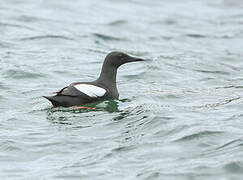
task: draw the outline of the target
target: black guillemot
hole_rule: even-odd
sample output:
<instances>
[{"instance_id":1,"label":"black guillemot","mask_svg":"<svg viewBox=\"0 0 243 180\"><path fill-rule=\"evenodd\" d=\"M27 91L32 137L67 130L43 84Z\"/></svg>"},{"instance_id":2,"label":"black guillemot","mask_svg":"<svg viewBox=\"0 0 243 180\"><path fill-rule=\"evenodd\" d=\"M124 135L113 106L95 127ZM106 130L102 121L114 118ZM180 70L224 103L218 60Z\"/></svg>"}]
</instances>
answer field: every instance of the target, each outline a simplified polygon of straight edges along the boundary
<instances>
[{"instance_id":1,"label":"black guillemot","mask_svg":"<svg viewBox=\"0 0 243 180\"><path fill-rule=\"evenodd\" d=\"M103 100L114 99L118 99L119 95L117 88L116 82L117 68L123 64L131 62L144 61L142 58L132 57L124 53L120 52L110 52L106 57L104 61L100 75L98 79L94 81L90 82L79 82L73 83L66 87L62 89L53 96L42 96L50 101L55 107L59 106L66 107L75 106L79 106L97 101Z\"/></svg>"}]
</instances>

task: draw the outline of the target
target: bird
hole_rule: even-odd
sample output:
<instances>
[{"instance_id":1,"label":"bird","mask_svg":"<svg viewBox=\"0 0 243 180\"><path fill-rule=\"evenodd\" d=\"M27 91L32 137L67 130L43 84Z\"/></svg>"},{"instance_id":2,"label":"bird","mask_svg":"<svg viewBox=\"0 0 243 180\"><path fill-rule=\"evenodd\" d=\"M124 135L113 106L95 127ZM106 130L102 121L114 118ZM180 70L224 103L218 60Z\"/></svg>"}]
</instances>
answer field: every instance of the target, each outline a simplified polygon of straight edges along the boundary
<instances>
[{"instance_id":1,"label":"bird","mask_svg":"<svg viewBox=\"0 0 243 180\"><path fill-rule=\"evenodd\" d=\"M98 101L113 99L119 99L119 93L117 87L116 79L117 73L117 69L122 65L127 63L134 62L144 61L144 59L136 57L131 56L122 52L114 51L108 54L105 58L99 77L95 80L91 82L75 82L63 88L59 91L53 96L42 96L51 102L54 107L62 107L81 106L85 104L92 103Z\"/></svg>"}]
</instances>

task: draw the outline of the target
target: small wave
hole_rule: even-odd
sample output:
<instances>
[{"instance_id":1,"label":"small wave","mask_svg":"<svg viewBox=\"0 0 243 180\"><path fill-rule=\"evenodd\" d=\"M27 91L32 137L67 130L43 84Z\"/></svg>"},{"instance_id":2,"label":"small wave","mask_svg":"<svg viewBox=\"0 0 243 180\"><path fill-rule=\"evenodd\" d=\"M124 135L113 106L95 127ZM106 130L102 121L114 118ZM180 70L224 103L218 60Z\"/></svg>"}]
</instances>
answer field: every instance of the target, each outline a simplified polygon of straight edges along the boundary
<instances>
[{"instance_id":1,"label":"small wave","mask_svg":"<svg viewBox=\"0 0 243 180\"><path fill-rule=\"evenodd\" d=\"M128 145L130 146L123 146L114 148L113 147L112 152L118 153L116 152L123 152L132 150L136 148L136 146L132 145Z\"/></svg>"},{"instance_id":2,"label":"small wave","mask_svg":"<svg viewBox=\"0 0 243 180\"><path fill-rule=\"evenodd\" d=\"M48 39L59 39L70 40L74 40L74 39L69 37L57 35L45 35L41 36L35 36L23 38L19 39L23 41L31 40L35 40Z\"/></svg>"},{"instance_id":3,"label":"small wave","mask_svg":"<svg viewBox=\"0 0 243 180\"><path fill-rule=\"evenodd\" d=\"M123 119L131 117L135 115L137 116L141 116L139 120L140 122L140 120L145 118L148 117L143 114L147 111L145 110L143 105L138 105L140 106L132 107L128 107L127 109L120 111L120 112L117 117L116 115L113 119L115 121L119 121Z\"/></svg>"},{"instance_id":4,"label":"small wave","mask_svg":"<svg viewBox=\"0 0 243 180\"><path fill-rule=\"evenodd\" d=\"M105 51L98 49L91 48L87 48L88 51L92 52L106 55L107 53L107 51Z\"/></svg>"},{"instance_id":5,"label":"small wave","mask_svg":"<svg viewBox=\"0 0 243 180\"><path fill-rule=\"evenodd\" d=\"M203 131L201 132L196 133L189 135L185 136L176 140L175 141L175 142L188 141L201 138L210 136L224 133L221 131Z\"/></svg>"},{"instance_id":6,"label":"small wave","mask_svg":"<svg viewBox=\"0 0 243 180\"><path fill-rule=\"evenodd\" d=\"M64 112L71 113L82 113L91 111L95 111L92 109L73 107L53 107L47 111L49 111L49 114L52 114L57 112L58 114L58 112L61 113L66 113Z\"/></svg>"},{"instance_id":7,"label":"small wave","mask_svg":"<svg viewBox=\"0 0 243 180\"><path fill-rule=\"evenodd\" d=\"M217 74L226 75L230 75L230 73L223 71L219 71L218 69L218 71L204 70L199 70L195 69L194 71L204 73Z\"/></svg>"},{"instance_id":8,"label":"small wave","mask_svg":"<svg viewBox=\"0 0 243 180\"><path fill-rule=\"evenodd\" d=\"M20 28L31 30L35 30L34 29L27 26L17 24L3 23L0 22L0 27L3 26L3 27L7 27Z\"/></svg>"},{"instance_id":9,"label":"small wave","mask_svg":"<svg viewBox=\"0 0 243 180\"><path fill-rule=\"evenodd\" d=\"M191 34L186 34L187 37L198 38L207 38L208 36L200 34L193 33Z\"/></svg>"},{"instance_id":10,"label":"small wave","mask_svg":"<svg viewBox=\"0 0 243 180\"><path fill-rule=\"evenodd\" d=\"M113 26L124 24L128 22L124 20L115 20L117 21L113 21L109 23L107 24Z\"/></svg>"},{"instance_id":11,"label":"small wave","mask_svg":"<svg viewBox=\"0 0 243 180\"><path fill-rule=\"evenodd\" d=\"M17 142L13 140L5 140L7 141L3 141L0 143L1 145L0 146L3 150L4 148L4 151L19 151L22 149L18 146L20 145L17 145Z\"/></svg>"},{"instance_id":12,"label":"small wave","mask_svg":"<svg viewBox=\"0 0 243 180\"><path fill-rule=\"evenodd\" d=\"M239 142L241 146L242 144L243 146L242 141L241 139L235 139L237 140L233 140L215 149L215 150L219 150L229 148L227 147L236 146L234 144L240 145L239 144Z\"/></svg>"},{"instance_id":13,"label":"small wave","mask_svg":"<svg viewBox=\"0 0 243 180\"><path fill-rule=\"evenodd\" d=\"M225 105L231 103L232 102L240 99L240 97L235 97L237 98L228 99L221 102L219 102L208 104L203 105L199 106L193 106L193 108L212 108Z\"/></svg>"},{"instance_id":14,"label":"small wave","mask_svg":"<svg viewBox=\"0 0 243 180\"><path fill-rule=\"evenodd\" d=\"M224 39L229 39L234 37L236 35L232 34L222 34L224 35L220 35L214 36L215 38Z\"/></svg>"},{"instance_id":15,"label":"small wave","mask_svg":"<svg viewBox=\"0 0 243 180\"><path fill-rule=\"evenodd\" d=\"M2 83L0 81L0 89L4 90L9 89L9 88Z\"/></svg>"},{"instance_id":16,"label":"small wave","mask_svg":"<svg viewBox=\"0 0 243 180\"><path fill-rule=\"evenodd\" d=\"M10 48L11 49L14 45L12 43L8 42L0 42L0 48ZM1 62L1 58L0 60Z\"/></svg>"},{"instance_id":17,"label":"small wave","mask_svg":"<svg viewBox=\"0 0 243 180\"><path fill-rule=\"evenodd\" d=\"M196 34L186 34L185 36L193 38L198 38L196 39L203 38L208 38L223 39L229 39L234 37L234 35L232 34L224 34L214 35L210 35Z\"/></svg>"},{"instance_id":18,"label":"small wave","mask_svg":"<svg viewBox=\"0 0 243 180\"><path fill-rule=\"evenodd\" d=\"M229 163L225 165L224 166L223 168L228 171L232 173L242 174L243 172L243 164L240 162L231 162L233 163Z\"/></svg>"},{"instance_id":19,"label":"small wave","mask_svg":"<svg viewBox=\"0 0 243 180\"><path fill-rule=\"evenodd\" d=\"M130 79L136 79L136 80L140 78L144 73L145 72L141 72L141 73L126 75L122 76Z\"/></svg>"},{"instance_id":20,"label":"small wave","mask_svg":"<svg viewBox=\"0 0 243 180\"><path fill-rule=\"evenodd\" d=\"M43 77L43 75L38 73L30 72L29 72L22 70L11 69L4 73L5 77L9 78L18 79L33 79Z\"/></svg>"},{"instance_id":21,"label":"small wave","mask_svg":"<svg viewBox=\"0 0 243 180\"><path fill-rule=\"evenodd\" d=\"M243 86L239 86L231 85L230 86L218 87L214 88L217 89L227 89L234 88L238 89L239 88L243 88Z\"/></svg>"},{"instance_id":22,"label":"small wave","mask_svg":"<svg viewBox=\"0 0 243 180\"><path fill-rule=\"evenodd\" d=\"M94 36L105 41L123 41L126 40L121 38L110 36L111 35L106 35L98 33L93 33Z\"/></svg>"},{"instance_id":23,"label":"small wave","mask_svg":"<svg viewBox=\"0 0 243 180\"><path fill-rule=\"evenodd\" d=\"M213 157L217 156L221 154L226 154L230 152L231 153L237 149L240 148L242 148L243 144L243 143L242 139L235 139L231 141L224 144L220 146L210 150L202 154L204 156L209 157Z\"/></svg>"}]
</instances>

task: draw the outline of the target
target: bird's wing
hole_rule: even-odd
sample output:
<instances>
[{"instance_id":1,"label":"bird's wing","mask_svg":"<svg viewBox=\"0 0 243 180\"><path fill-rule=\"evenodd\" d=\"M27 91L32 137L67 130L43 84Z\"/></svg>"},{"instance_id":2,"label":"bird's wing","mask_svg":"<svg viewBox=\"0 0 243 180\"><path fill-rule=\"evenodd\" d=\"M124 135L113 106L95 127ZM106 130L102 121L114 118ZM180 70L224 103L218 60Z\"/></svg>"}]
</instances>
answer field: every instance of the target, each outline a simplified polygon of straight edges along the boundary
<instances>
[{"instance_id":1,"label":"bird's wing","mask_svg":"<svg viewBox=\"0 0 243 180\"><path fill-rule=\"evenodd\" d=\"M57 93L57 95L70 96L86 96L88 98L98 98L104 96L107 91L103 88L95 85L83 83L74 83L76 84L72 84L64 88Z\"/></svg>"}]
</instances>

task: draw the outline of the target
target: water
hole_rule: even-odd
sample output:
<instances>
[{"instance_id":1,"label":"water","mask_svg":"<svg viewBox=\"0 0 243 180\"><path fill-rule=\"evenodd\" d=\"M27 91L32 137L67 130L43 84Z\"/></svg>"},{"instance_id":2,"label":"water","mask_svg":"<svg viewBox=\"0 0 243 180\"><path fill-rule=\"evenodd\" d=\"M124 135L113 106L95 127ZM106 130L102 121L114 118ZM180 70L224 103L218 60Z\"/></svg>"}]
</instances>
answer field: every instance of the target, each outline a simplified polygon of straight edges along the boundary
<instances>
[{"instance_id":1,"label":"water","mask_svg":"<svg viewBox=\"0 0 243 180\"><path fill-rule=\"evenodd\" d=\"M242 0L220 0L214 1L206 0L162 1L130 0L116 1L106 0L78 1L11 0L0 2L0 164L0 179L142 179L196 180L201 179L237 180L243 177L243 110L243 59L243 25ZM69 108L52 109L50 104L41 96L50 94L75 81L92 81L99 75L104 56L112 50L119 50L148 60L144 63L126 64L118 70L118 84L121 101L107 101L97 105L97 111L87 111Z\"/></svg>"}]
</instances>

